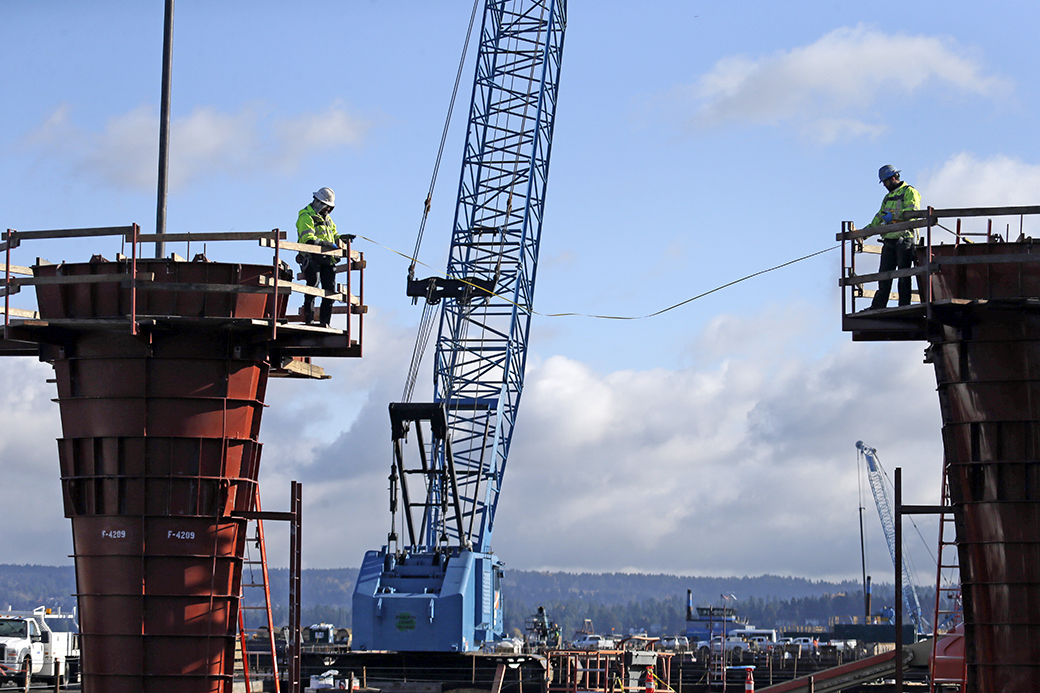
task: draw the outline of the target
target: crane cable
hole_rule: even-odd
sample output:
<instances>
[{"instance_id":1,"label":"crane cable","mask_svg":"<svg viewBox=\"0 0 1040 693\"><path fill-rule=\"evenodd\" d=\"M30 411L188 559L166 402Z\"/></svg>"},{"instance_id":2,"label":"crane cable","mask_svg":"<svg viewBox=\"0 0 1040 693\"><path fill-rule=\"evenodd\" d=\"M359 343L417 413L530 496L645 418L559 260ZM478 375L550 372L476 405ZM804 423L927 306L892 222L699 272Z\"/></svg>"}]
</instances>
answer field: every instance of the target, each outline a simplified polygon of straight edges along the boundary
<instances>
[{"instance_id":1,"label":"crane cable","mask_svg":"<svg viewBox=\"0 0 1040 693\"><path fill-rule=\"evenodd\" d=\"M766 274L837 249L841 244L831 246L762 270L749 274L706 291L667 307L645 315L629 316L606 315L575 312L541 313L530 308L517 304L512 300L494 292L488 292L484 289L462 279L458 281L468 284L482 293L487 293L520 309L534 316L545 317L583 317L610 320L640 320L656 317L717 292L761 275ZM413 264L420 264L434 272L441 274L428 265L419 261L415 257L406 255L400 251L391 248L363 235L357 234L356 237L371 243L411 261Z\"/></svg>"},{"instance_id":2,"label":"crane cable","mask_svg":"<svg viewBox=\"0 0 1040 693\"><path fill-rule=\"evenodd\" d=\"M458 67L455 81L444 124L427 195L424 202L423 212L408 272L408 279L413 280L420 248L432 202L433 195L445 146L451 119L459 88L479 4L479 0L474 0L473 7ZM417 378L422 358L426 350L432 330L434 313L432 306L427 303L424 307L403 394L402 401L410 403Z\"/></svg>"}]
</instances>

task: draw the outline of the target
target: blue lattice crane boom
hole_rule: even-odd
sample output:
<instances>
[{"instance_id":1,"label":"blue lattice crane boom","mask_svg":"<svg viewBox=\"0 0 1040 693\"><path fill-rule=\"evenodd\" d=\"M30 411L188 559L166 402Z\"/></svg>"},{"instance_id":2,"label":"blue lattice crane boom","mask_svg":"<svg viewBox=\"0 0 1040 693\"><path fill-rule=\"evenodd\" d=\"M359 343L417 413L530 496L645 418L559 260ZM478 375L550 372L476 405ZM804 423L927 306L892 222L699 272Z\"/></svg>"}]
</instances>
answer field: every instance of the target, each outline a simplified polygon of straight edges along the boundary
<instances>
[{"instance_id":1,"label":"blue lattice crane boom","mask_svg":"<svg viewBox=\"0 0 1040 693\"><path fill-rule=\"evenodd\" d=\"M884 481L884 473L877 456L876 449L866 445L861 441L857 441L856 446L864 462L868 478L892 560L894 565L896 561L896 547L895 524L891 504ZM916 589L909 572L907 562L903 561L901 566L902 594L906 610L919 634L927 632L927 625Z\"/></svg>"},{"instance_id":2,"label":"blue lattice crane boom","mask_svg":"<svg viewBox=\"0 0 1040 693\"><path fill-rule=\"evenodd\" d=\"M356 648L407 651L467 651L502 637L504 613L501 597L502 564L490 549L494 520L523 385L566 18L566 0L485 0L470 111L446 277L408 281L408 294L440 309L434 361L434 399L427 403L402 402L390 405L394 457L390 478L392 523L386 546L365 555L353 598L354 640ZM415 434L417 461L408 459L404 448L410 433ZM396 516L401 515L403 538L397 534Z\"/></svg>"}]
</instances>

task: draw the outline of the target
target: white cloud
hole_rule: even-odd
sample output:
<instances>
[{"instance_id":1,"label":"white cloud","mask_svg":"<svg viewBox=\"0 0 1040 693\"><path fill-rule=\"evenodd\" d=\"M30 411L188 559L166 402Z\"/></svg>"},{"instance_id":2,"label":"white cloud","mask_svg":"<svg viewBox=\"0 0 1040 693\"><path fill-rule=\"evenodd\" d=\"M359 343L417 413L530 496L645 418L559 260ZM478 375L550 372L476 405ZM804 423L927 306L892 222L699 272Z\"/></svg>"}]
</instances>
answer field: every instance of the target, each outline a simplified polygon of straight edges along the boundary
<instances>
[{"instance_id":1,"label":"white cloud","mask_svg":"<svg viewBox=\"0 0 1040 693\"><path fill-rule=\"evenodd\" d=\"M29 358L0 358L0 463L3 469L5 489L3 517L5 531L0 534L0 555L6 563L66 564L72 547L70 527L64 516L55 438L60 436L58 406L49 400L57 395L53 385L45 381L55 375L48 365Z\"/></svg>"},{"instance_id":2,"label":"white cloud","mask_svg":"<svg viewBox=\"0 0 1040 693\"><path fill-rule=\"evenodd\" d=\"M938 208L1032 205L1040 203L1040 165L1027 163L1015 158L999 155L986 158L979 158L967 152L962 152L952 156L940 166L938 170L921 181L920 186L923 195L927 195L926 203Z\"/></svg>"},{"instance_id":3,"label":"white cloud","mask_svg":"<svg viewBox=\"0 0 1040 693\"><path fill-rule=\"evenodd\" d=\"M336 102L320 113L305 114L281 121L276 128L281 149L280 158L293 169L307 156L315 152L338 147L360 145L371 124L362 118L351 115L341 102Z\"/></svg>"},{"instance_id":4,"label":"white cloud","mask_svg":"<svg viewBox=\"0 0 1040 693\"><path fill-rule=\"evenodd\" d=\"M819 577L854 577L858 572L856 439L864 439L879 449L892 466L906 466L904 495L933 503L938 492L941 458L940 422L931 367L922 364L919 344L847 344L821 357L796 356L785 346L784 316L756 316L743 328L730 318L730 335L713 338L728 345L730 357L709 367L597 373L567 357L554 356L531 370L504 490L495 543L504 560L517 567L601 571L628 569L652 572L744 575L770 572ZM875 528L880 575L890 570L879 529ZM757 330L757 340L747 342L747 332ZM530 543L530 536L549 538Z\"/></svg>"},{"instance_id":5,"label":"white cloud","mask_svg":"<svg viewBox=\"0 0 1040 693\"><path fill-rule=\"evenodd\" d=\"M874 136L886 128L885 106L896 100L911 97L934 85L951 92L991 98L1005 92L1010 84L1001 77L984 75L981 65L952 40L920 35L887 34L861 26L836 29L809 45L765 57L732 56L721 59L692 86L680 89L674 97L694 104L693 125L712 126L733 123L777 125L791 122L808 136L826 143L840 138Z\"/></svg>"},{"instance_id":6,"label":"white cloud","mask_svg":"<svg viewBox=\"0 0 1040 693\"><path fill-rule=\"evenodd\" d=\"M257 105L245 106L236 113L225 113L209 107L197 107L190 115L171 121L169 176L170 189L182 189L211 178L215 173L235 177L248 177L275 164L285 171L294 171L310 156L344 147L360 145L371 126L369 121L349 113L343 103L335 102L320 113L303 114L290 118L270 119L264 108ZM22 138L22 147L53 159L68 167L72 174L115 189L154 189L157 180L159 120L155 107L144 105L109 119L101 132L94 132L75 125L66 104L59 107L35 130Z\"/></svg>"},{"instance_id":7,"label":"white cloud","mask_svg":"<svg viewBox=\"0 0 1040 693\"><path fill-rule=\"evenodd\" d=\"M977 207L1022 206L1040 204L1040 165L1027 163L1019 159L1002 155L980 158L965 151L950 157L934 172L922 179L918 187L922 194L922 203L939 209ZM1022 232L1027 236L1040 237L1040 228L1035 217L995 217L991 231L1013 241ZM987 233L988 218L971 217L961 219L963 233ZM953 230L955 221L946 220L943 225ZM949 237L940 234L939 241L946 242Z\"/></svg>"}]
</instances>

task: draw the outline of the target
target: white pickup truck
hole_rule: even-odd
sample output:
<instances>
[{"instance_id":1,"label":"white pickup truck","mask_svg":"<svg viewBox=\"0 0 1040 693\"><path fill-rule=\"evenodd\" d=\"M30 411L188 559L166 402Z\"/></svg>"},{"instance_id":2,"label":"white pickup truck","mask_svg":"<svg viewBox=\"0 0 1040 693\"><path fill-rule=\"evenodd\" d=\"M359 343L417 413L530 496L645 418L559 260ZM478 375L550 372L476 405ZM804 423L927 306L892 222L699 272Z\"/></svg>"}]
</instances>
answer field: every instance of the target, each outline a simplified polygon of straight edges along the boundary
<instances>
[{"instance_id":1,"label":"white pickup truck","mask_svg":"<svg viewBox=\"0 0 1040 693\"><path fill-rule=\"evenodd\" d=\"M715 636L709 641L698 641L697 646L698 654L703 658L707 658L710 653L718 653L724 651L731 654L735 657L739 658L751 649L751 644L742 638L733 636L727 637L724 642L721 636Z\"/></svg>"},{"instance_id":2,"label":"white pickup truck","mask_svg":"<svg viewBox=\"0 0 1040 693\"><path fill-rule=\"evenodd\" d=\"M616 648L616 643L614 639L606 636L591 634L583 634L573 641L572 646L574 649L591 650L610 650Z\"/></svg>"},{"instance_id":3,"label":"white pickup truck","mask_svg":"<svg viewBox=\"0 0 1040 693\"><path fill-rule=\"evenodd\" d=\"M78 633L75 632L75 622L71 614L52 614L42 606L32 611L12 611L0 612L0 684L12 678L18 685L27 690L32 679L38 677L53 683L58 678L66 685L78 675L80 654Z\"/></svg>"}]
</instances>

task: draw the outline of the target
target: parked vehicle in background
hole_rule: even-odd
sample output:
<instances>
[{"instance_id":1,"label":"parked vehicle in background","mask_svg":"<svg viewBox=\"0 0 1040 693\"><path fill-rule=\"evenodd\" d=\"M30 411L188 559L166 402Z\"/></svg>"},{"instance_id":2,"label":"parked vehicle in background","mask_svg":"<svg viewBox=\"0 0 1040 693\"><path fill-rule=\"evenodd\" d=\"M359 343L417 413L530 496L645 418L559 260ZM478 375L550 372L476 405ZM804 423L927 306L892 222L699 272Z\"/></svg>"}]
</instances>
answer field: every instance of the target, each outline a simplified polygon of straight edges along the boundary
<instances>
[{"instance_id":1,"label":"parked vehicle in background","mask_svg":"<svg viewBox=\"0 0 1040 693\"><path fill-rule=\"evenodd\" d=\"M593 634L583 634L572 642L573 649L594 650L605 650L614 649L616 644L612 638L605 636Z\"/></svg>"},{"instance_id":2,"label":"parked vehicle in background","mask_svg":"<svg viewBox=\"0 0 1040 693\"><path fill-rule=\"evenodd\" d=\"M775 643L778 639L778 632L774 629L755 628L750 627L731 630L726 634L732 637L741 637L749 642L762 643L762 642Z\"/></svg>"},{"instance_id":3,"label":"parked vehicle in background","mask_svg":"<svg viewBox=\"0 0 1040 693\"><path fill-rule=\"evenodd\" d=\"M72 614L50 614L43 606L31 611L14 611L0 612L0 684L11 678L20 686L27 690L33 677L39 677L52 683L60 679L65 685L78 675L80 655L78 634Z\"/></svg>"},{"instance_id":4,"label":"parked vehicle in background","mask_svg":"<svg viewBox=\"0 0 1040 693\"><path fill-rule=\"evenodd\" d=\"M771 640L767 636L759 635L755 635L748 638L747 639L750 649L764 652L769 650L777 644L775 640Z\"/></svg>"},{"instance_id":5,"label":"parked vehicle in background","mask_svg":"<svg viewBox=\"0 0 1040 693\"><path fill-rule=\"evenodd\" d=\"M833 646L835 646L838 651L853 651L858 645L858 641L854 639L850 639L846 640L831 640L826 644Z\"/></svg>"},{"instance_id":6,"label":"parked vehicle in background","mask_svg":"<svg viewBox=\"0 0 1040 693\"><path fill-rule=\"evenodd\" d=\"M750 651L750 644L745 640L738 637L727 637L724 642L721 636L715 636L710 642L704 641L698 641L697 646L698 654L702 657L706 657L711 653L718 653L724 651L731 654L736 657L740 657L744 653Z\"/></svg>"},{"instance_id":7,"label":"parked vehicle in background","mask_svg":"<svg viewBox=\"0 0 1040 693\"><path fill-rule=\"evenodd\" d=\"M664 636L660 639L659 644L660 648L663 650L679 652L686 652L689 648L689 641L686 636L678 635L673 635L669 636Z\"/></svg>"}]
</instances>

